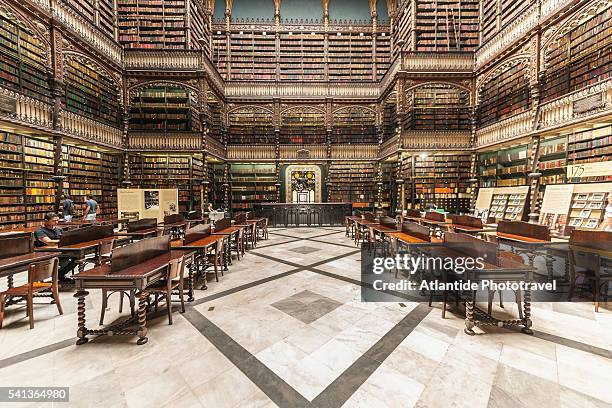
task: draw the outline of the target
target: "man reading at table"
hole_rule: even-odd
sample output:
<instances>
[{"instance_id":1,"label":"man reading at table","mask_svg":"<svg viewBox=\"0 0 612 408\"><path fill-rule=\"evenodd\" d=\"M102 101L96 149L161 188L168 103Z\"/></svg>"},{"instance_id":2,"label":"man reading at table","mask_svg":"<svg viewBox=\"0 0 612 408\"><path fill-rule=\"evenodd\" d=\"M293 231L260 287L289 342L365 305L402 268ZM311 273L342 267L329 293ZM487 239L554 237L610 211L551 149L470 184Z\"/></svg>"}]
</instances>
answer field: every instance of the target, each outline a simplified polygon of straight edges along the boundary
<instances>
[{"instance_id":1,"label":"man reading at table","mask_svg":"<svg viewBox=\"0 0 612 408\"><path fill-rule=\"evenodd\" d=\"M34 234L36 247L43 247L47 246L52 247L57 247L60 241L62 234L62 230L57 227L59 220L59 216L54 213L46 213L44 219L44 224ZM62 285L74 284L73 279L68 278L65 276L77 266L73 259L69 258L60 258L59 268L58 272L59 280Z\"/></svg>"}]
</instances>

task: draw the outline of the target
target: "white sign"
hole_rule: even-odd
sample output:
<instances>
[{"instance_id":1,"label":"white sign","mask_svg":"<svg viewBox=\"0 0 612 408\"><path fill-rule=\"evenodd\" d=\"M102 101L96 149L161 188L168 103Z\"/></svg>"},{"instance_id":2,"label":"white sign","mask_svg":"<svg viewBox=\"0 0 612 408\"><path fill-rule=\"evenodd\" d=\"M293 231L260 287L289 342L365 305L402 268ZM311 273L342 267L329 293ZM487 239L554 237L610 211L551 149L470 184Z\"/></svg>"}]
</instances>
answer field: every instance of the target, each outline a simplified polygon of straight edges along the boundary
<instances>
[{"instance_id":1,"label":"white sign","mask_svg":"<svg viewBox=\"0 0 612 408\"><path fill-rule=\"evenodd\" d=\"M584 164L571 165L567 166L567 177L570 178L588 177L607 176L612 176L612 161L607 161L605 162L583 163Z\"/></svg>"}]
</instances>

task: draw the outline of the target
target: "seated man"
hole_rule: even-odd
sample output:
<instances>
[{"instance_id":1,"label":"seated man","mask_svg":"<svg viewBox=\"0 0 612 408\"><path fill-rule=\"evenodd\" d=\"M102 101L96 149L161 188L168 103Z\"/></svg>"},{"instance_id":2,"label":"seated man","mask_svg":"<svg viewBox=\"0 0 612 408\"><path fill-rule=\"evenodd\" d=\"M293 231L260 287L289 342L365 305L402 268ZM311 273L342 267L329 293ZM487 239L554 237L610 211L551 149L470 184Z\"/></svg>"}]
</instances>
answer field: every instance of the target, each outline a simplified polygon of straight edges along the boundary
<instances>
[{"instance_id":1,"label":"seated man","mask_svg":"<svg viewBox=\"0 0 612 408\"><path fill-rule=\"evenodd\" d=\"M62 230L57 227L59 220L59 216L54 213L46 213L44 219L44 224L34 233L35 241L34 245L37 247L57 247L60 241L62 234ZM60 283L64 285L74 283L74 281L66 276L76 265L73 259L69 258L60 257L59 269L58 274Z\"/></svg>"}]
</instances>

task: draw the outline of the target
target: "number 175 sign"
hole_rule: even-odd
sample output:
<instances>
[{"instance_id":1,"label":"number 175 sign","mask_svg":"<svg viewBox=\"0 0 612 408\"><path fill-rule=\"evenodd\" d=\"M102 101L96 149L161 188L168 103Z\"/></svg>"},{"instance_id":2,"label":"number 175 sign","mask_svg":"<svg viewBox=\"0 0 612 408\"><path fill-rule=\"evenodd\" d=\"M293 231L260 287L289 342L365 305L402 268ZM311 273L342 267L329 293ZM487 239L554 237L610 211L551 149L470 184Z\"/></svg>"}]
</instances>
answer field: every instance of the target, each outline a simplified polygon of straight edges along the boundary
<instances>
[{"instance_id":1,"label":"number 175 sign","mask_svg":"<svg viewBox=\"0 0 612 408\"><path fill-rule=\"evenodd\" d=\"M571 165L567 166L567 177L571 179L572 178L590 177L605 176L612 176L612 161L608 161L606 162L584 163L583 164Z\"/></svg>"}]
</instances>

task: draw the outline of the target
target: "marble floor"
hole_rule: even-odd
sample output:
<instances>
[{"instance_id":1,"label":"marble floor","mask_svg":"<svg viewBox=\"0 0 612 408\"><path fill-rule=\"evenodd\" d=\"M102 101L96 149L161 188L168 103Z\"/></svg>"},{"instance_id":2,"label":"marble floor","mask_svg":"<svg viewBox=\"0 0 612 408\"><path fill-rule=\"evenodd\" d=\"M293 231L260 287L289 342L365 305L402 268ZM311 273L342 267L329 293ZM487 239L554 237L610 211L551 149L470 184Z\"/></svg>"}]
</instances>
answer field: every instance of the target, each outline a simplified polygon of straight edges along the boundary
<instances>
[{"instance_id":1,"label":"marble floor","mask_svg":"<svg viewBox=\"0 0 612 408\"><path fill-rule=\"evenodd\" d=\"M76 300L69 291L60 293L65 314L58 317L56 307L42 302L34 307L35 329L29 330L24 307L8 307L0 337L0 386L70 386L70 403L21 403L15 406L136 407L204 407L208 408L257 407L379 407L612 407L612 313L608 307L595 314L591 303L538 303L533 306L534 336L499 328L480 330L476 336L465 335L463 318L450 313L442 320L439 306L413 303L364 303L360 301L360 252L339 228L271 229L269 238L229 268L219 282L210 282L206 291L196 290L196 298L182 315L175 304L174 324L169 326L164 312L149 322L149 343L138 347L135 337L96 337L83 346L76 346ZM87 299L88 323L99 320L101 296L94 290ZM106 322L120 318L116 296L110 299ZM513 304L507 302L506 311L512 311Z\"/></svg>"}]
</instances>

